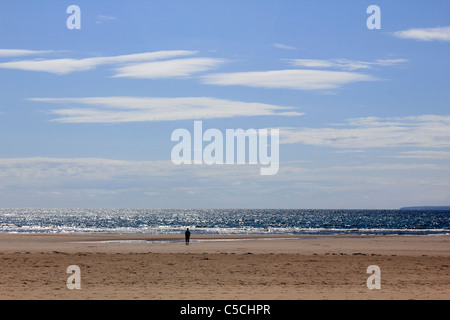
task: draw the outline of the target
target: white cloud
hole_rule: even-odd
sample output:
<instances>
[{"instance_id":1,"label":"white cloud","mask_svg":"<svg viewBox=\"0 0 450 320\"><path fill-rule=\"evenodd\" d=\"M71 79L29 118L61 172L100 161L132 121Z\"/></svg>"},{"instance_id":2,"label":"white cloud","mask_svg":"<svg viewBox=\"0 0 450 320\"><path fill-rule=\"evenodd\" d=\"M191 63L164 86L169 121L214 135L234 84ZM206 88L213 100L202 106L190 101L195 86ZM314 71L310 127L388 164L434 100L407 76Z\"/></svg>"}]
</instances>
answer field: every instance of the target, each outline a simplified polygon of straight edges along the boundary
<instances>
[{"instance_id":1,"label":"white cloud","mask_svg":"<svg viewBox=\"0 0 450 320\"><path fill-rule=\"evenodd\" d=\"M174 165L171 160L145 161L120 160L100 158L65 158L32 157L28 158L0 158L0 187L22 186L24 189L33 188L38 184L42 190L50 187L59 186L59 190L71 187L82 189L90 189L97 186L109 190L113 188L126 189L141 188L146 185L158 186L163 181L171 187L182 185L181 181L190 181L194 178L201 182L213 185L217 182L209 178L213 176L232 183L238 177L261 179L259 165Z\"/></svg>"},{"instance_id":2,"label":"white cloud","mask_svg":"<svg viewBox=\"0 0 450 320\"><path fill-rule=\"evenodd\" d=\"M201 78L204 83L223 86L238 85L253 87L272 88L278 88L300 90L324 90L335 89L350 83L365 81L375 81L377 78L360 73L350 72L315 70L275 70L273 71L251 72L225 73L205 75Z\"/></svg>"},{"instance_id":3,"label":"white cloud","mask_svg":"<svg viewBox=\"0 0 450 320\"><path fill-rule=\"evenodd\" d=\"M63 177L75 177L86 180L104 180L119 176L136 174L141 175L145 172L149 175L160 176L166 174L162 168L170 166L171 161L130 161L116 160L97 158L60 158L32 157L30 158L4 158L0 159L0 163L1 171L0 176L4 179L13 177L25 181L34 181L48 178Z\"/></svg>"},{"instance_id":4,"label":"white cloud","mask_svg":"<svg viewBox=\"0 0 450 320\"><path fill-rule=\"evenodd\" d=\"M306 206L319 208L398 207L411 200L412 195L417 203L423 202L446 201L450 184L448 165L437 166L425 164L380 164L338 165L320 168L320 164L308 169L293 163L283 165L277 175L261 177L259 173L259 166L241 165L186 165L176 166L169 161L137 161L96 158L36 158L0 158L0 188L4 199L3 204L9 207L32 206L47 207L52 206L95 207L148 207L204 207L254 207L256 202L257 206L270 207L282 198L284 207L292 207L301 202Z\"/></svg>"},{"instance_id":5,"label":"white cloud","mask_svg":"<svg viewBox=\"0 0 450 320\"><path fill-rule=\"evenodd\" d=\"M301 116L303 113L292 111L293 107L288 107L259 103L254 103L204 97L162 98L136 97L91 97L89 98L31 98L28 100L40 102L62 104L87 105L89 108L63 108L50 111L59 117L52 121L71 123L115 123L132 122L155 121L166 121L190 119L198 119L227 118L241 116Z\"/></svg>"},{"instance_id":6,"label":"white cloud","mask_svg":"<svg viewBox=\"0 0 450 320\"><path fill-rule=\"evenodd\" d=\"M397 155L392 157L406 159L410 159L408 158L416 159L450 159L450 151L442 151L422 150L418 150L416 151L409 151L401 152Z\"/></svg>"},{"instance_id":7,"label":"white cloud","mask_svg":"<svg viewBox=\"0 0 450 320\"><path fill-rule=\"evenodd\" d=\"M48 51L50 50L44 51L25 50L21 49L0 49L0 57L13 57L31 55L37 55L49 53L54 51Z\"/></svg>"},{"instance_id":8,"label":"white cloud","mask_svg":"<svg viewBox=\"0 0 450 320\"><path fill-rule=\"evenodd\" d=\"M272 46L279 49L288 50L296 50L296 48L292 46L287 45L279 43L273 43Z\"/></svg>"},{"instance_id":9,"label":"white cloud","mask_svg":"<svg viewBox=\"0 0 450 320\"><path fill-rule=\"evenodd\" d=\"M113 16L103 15L97 15L96 19L96 23L99 24L106 22L111 21L117 20L117 18Z\"/></svg>"},{"instance_id":10,"label":"white cloud","mask_svg":"<svg viewBox=\"0 0 450 320\"><path fill-rule=\"evenodd\" d=\"M113 77L144 78L152 79L157 78L183 77L187 77L195 73L209 70L225 62L227 60L214 58L189 58L185 59L176 59L163 61L140 63L122 67L115 69L116 73Z\"/></svg>"},{"instance_id":11,"label":"white cloud","mask_svg":"<svg viewBox=\"0 0 450 320\"><path fill-rule=\"evenodd\" d=\"M295 69L264 71L251 72L219 73L206 75L202 77L202 81L207 84L224 86L237 85L266 88L279 88L310 91L325 90L331 90L339 88L347 84L366 81L376 81L380 79L370 75L356 72L354 70L365 69L372 69L378 66L392 66L407 62L407 59L380 59L368 62L355 60L341 59L283 59L291 65L295 67L300 67L303 69ZM345 71L325 70L316 70L319 69L341 69Z\"/></svg>"},{"instance_id":12,"label":"white cloud","mask_svg":"<svg viewBox=\"0 0 450 320\"><path fill-rule=\"evenodd\" d=\"M334 125L334 127L322 128L280 128L280 143L290 144L299 143L321 146L327 146L348 149L353 149L405 147L438 148L445 148L450 147L450 116L424 115L422 116L416 116L392 118L379 118L373 117L350 119L346 123Z\"/></svg>"},{"instance_id":13,"label":"white cloud","mask_svg":"<svg viewBox=\"0 0 450 320\"><path fill-rule=\"evenodd\" d=\"M393 163L387 164L379 163L374 164L357 165L339 166L335 166L327 168L326 170L335 171L368 171L372 172L377 171L391 171L389 170L396 171L403 170L407 171L426 170L437 170L448 171L450 168L448 165L424 164L413 164Z\"/></svg>"},{"instance_id":14,"label":"white cloud","mask_svg":"<svg viewBox=\"0 0 450 320\"><path fill-rule=\"evenodd\" d=\"M348 70L369 69L373 68L375 66L392 66L401 63L408 62L404 59L380 59L370 62L354 60L342 59L286 59L291 65L299 67L316 68L336 68Z\"/></svg>"},{"instance_id":15,"label":"white cloud","mask_svg":"<svg viewBox=\"0 0 450 320\"><path fill-rule=\"evenodd\" d=\"M135 54L124 55L105 57L99 57L79 59L71 59L67 58L61 59L24 60L0 63L0 68L16 69L20 70L45 72L62 75L74 72L91 70L100 65L111 64L136 63L146 61L169 59L181 56L192 55L197 53L193 51L179 50L175 50L171 51L166 51L150 52Z\"/></svg>"},{"instance_id":16,"label":"white cloud","mask_svg":"<svg viewBox=\"0 0 450 320\"><path fill-rule=\"evenodd\" d=\"M416 28L400 31L394 32L394 36L405 39L411 39L421 41L450 41L450 27L438 27L434 28Z\"/></svg>"},{"instance_id":17,"label":"white cloud","mask_svg":"<svg viewBox=\"0 0 450 320\"><path fill-rule=\"evenodd\" d=\"M291 65L295 66L311 68L326 68L335 67L336 63L330 60L318 59L286 59Z\"/></svg>"},{"instance_id":18,"label":"white cloud","mask_svg":"<svg viewBox=\"0 0 450 320\"><path fill-rule=\"evenodd\" d=\"M409 61L406 59L379 59L369 64L383 66L391 66L396 65L400 63L404 63Z\"/></svg>"}]
</instances>

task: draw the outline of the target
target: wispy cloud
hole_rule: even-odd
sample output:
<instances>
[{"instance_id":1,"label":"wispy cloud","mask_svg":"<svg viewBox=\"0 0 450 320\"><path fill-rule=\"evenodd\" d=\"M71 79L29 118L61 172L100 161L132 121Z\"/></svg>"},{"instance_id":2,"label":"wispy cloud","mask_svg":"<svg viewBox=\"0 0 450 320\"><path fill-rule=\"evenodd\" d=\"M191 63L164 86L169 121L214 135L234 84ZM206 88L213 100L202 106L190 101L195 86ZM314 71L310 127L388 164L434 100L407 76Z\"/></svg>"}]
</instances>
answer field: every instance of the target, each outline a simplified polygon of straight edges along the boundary
<instances>
[{"instance_id":1,"label":"wispy cloud","mask_svg":"<svg viewBox=\"0 0 450 320\"><path fill-rule=\"evenodd\" d=\"M417 164L382 164L337 165L329 167L302 168L300 163L290 163L282 166L276 176L259 176L259 166L241 165L214 165L176 166L170 160L162 161L138 161L97 158L34 158L0 158L0 189L5 200L2 204L29 206L79 206L79 202L102 207L126 203L129 207L158 205L162 207L192 207L193 199L207 207L220 207L229 208L231 196L235 207L249 206L254 207L254 200L268 207L283 197L287 207L300 201L313 207L348 208L349 202L355 208L367 203L366 194L373 200L371 205L387 207L395 207L411 199L411 194L418 196L418 202L422 201L437 200L445 202L448 198L449 182L449 165ZM392 201L392 194L397 196Z\"/></svg>"},{"instance_id":2,"label":"wispy cloud","mask_svg":"<svg viewBox=\"0 0 450 320\"><path fill-rule=\"evenodd\" d=\"M354 71L361 69L372 69L378 66L394 66L408 61L405 59L380 59L373 61L365 61L342 59L282 59L292 66L302 68L300 69L292 69L250 72L221 73L209 74L202 77L203 83L214 85L225 86L238 85L251 87L288 89L310 91L324 91L337 89L343 86L351 83L381 80L371 75ZM337 71L334 69L342 69Z\"/></svg>"},{"instance_id":3,"label":"wispy cloud","mask_svg":"<svg viewBox=\"0 0 450 320\"><path fill-rule=\"evenodd\" d=\"M411 159L433 159L437 160L444 159L450 159L450 151L443 151L423 150L419 150L415 151L409 151L401 152L397 155L393 156L394 158Z\"/></svg>"},{"instance_id":4,"label":"wispy cloud","mask_svg":"<svg viewBox=\"0 0 450 320\"><path fill-rule=\"evenodd\" d=\"M279 49L288 50L296 50L296 48L295 47L284 44L278 43L273 43L272 46Z\"/></svg>"},{"instance_id":5,"label":"wispy cloud","mask_svg":"<svg viewBox=\"0 0 450 320\"><path fill-rule=\"evenodd\" d=\"M97 15L96 18L96 22L97 24L101 24L105 22L113 21L117 20L117 18L113 16L103 15Z\"/></svg>"},{"instance_id":6,"label":"wispy cloud","mask_svg":"<svg viewBox=\"0 0 450 320\"><path fill-rule=\"evenodd\" d=\"M336 89L350 83L366 81L374 81L378 78L364 74L352 72L317 70L297 70L291 69L289 70L281 70L254 72L223 73L206 75L202 77L202 81L207 84L224 86L237 85L252 87L289 89L298 90L323 90Z\"/></svg>"},{"instance_id":7,"label":"wispy cloud","mask_svg":"<svg viewBox=\"0 0 450 320\"><path fill-rule=\"evenodd\" d=\"M184 77L188 77L195 73L206 71L226 62L224 59L212 58L188 58L184 59L175 59L163 61L150 62L133 64L115 69L116 74L112 77L142 78L152 79L159 78Z\"/></svg>"},{"instance_id":8,"label":"wispy cloud","mask_svg":"<svg viewBox=\"0 0 450 320\"><path fill-rule=\"evenodd\" d=\"M207 193L213 188L222 192L226 189L232 192L236 192L236 181L247 181L252 178L261 179L259 175L259 167L255 165L214 165L178 166L173 164L171 160L145 161L120 160L100 158L66 158L32 157L30 158L0 158L0 190L23 193L24 190L37 191L48 194L53 193L57 195L71 191L68 195L76 193L85 195L92 191L99 195L108 195L126 192L141 193L139 197L149 192L170 193L174 196L183 194L196 187ZM218 184L216 178L221 180ZM223 186L228 183L228 187Z\"/></svg>"},{"instance_id":9,"label":"wispy cloud","mask_svg":"<svg viewBox=\"0 0 450 320\"><path fill-rule=\"evenodd\" d=\"M163 98L135 97L91 97L89 98L32 98L28 100L39 102L88 106L84 107L63 108L52 110L51 113L59 117L52 121L71 123L113 123L136 122L167 121L190 119L229 118L243 116L300 116L304 114L292 110L295 108L259 103L254 103L203 97Z\"/></svg>"},{"instance_id":10,"label":"wispy cloud","mask_svg":"<svg viewBox=\"0 0 450 320\"><path fill-rule=\"evenodd\" d=\"M280 128L280 143L290 144L295 143L300 143L312 145L349 149L385 148L404 147L437 148L446 148L450 147L450 116L426 115L421 116L416 116L393 118L380 118L372 117L351 119L344 123L325 128Z\"/></svg>"},{"instance_id":11,"label":"wispy cloud","mask_svg":"<svg viewBox=\"0 0 450 320\"><path fill-rule=\"evenodd\" d=\"M0 49L0 57L16 57L20 56L37 55L45 54L53 52L54 51L49 50L41 51L30 50L16 49Z\"/></svg>"},{"instance_id":12,"label":"wispy cloud","mask_svg":"<svg viewBox=\"0 0 450 320\"><path fill-rule=\"evenodd\" d=\"M370 62L354 60L342 59L286 59L291 65L299 67L314 68L335 68L347 70L370 69L376 66L391 66L407 62L407 59L380 59Z\"/></svg>"},{"instance_id":13,"label":"wispy cloud","mask_svg":"<svg viewBox=\"0 0 450 320\"><path fill-rule=\"evenodd\" d=\"M426 164L415 164L393 163L389 164L381 163L375 163L373 164L355 165L337 166L333 166L325 169L325 170L336 171L366 171L370 172L379 171L397 171L404 170L402 171L429 170L444 170L449 171L450 167L449 165L441 165L425 163Z\"/></svg>"},{"instance_id":14,"label":"wispy cloud","mask_svg":"<svg viewBox=\"0 0 450 320\"><path fill-rule=\"evenodd\" d=\"M8 177L15 177L20 179L32 181L36 179L49 178L60 176L71 177L77 177L86 181L93 180L100 180L109 179L115 176L123 174L141 174L146 171L149 175L165 175L160 169L170 166L171 161L128 161L97 158L60 158L38 157L31 157L29 158L4 158L0 159L0 166L2 169L0 176L5 179ZM24 170L17 170L21 168Z\"/></svg>"},{"instance_id":15,"label":"wispy cloud","mask_svg":"<svg viewBox=\"0 0 450 320\"><path fill-rule=\"evenodd\" d=\"M85 71L95 69L97 66L111 64L138 63L146 61L170 59L182 56L192 55L196 53L195 51L179 50L174 50L170 51L162 51L123 55L104 57L99 57L79 59L71 59L67 58L61 59L51 59L25 60L6 62L0 63L0 68L15 69L29 71L33 71L46 72L60 75L80 71Z\"/></svg>"},{"instance_id":16,"label":"wispy cloud","mask_svg":"<svg viewBox=\"0 0 450 320\"><path fill-rule=\"evenodd\" d=\"M438 27L434 28L416 28L405 30L394 32L394 36L405 39L411 39L421 41L450 41L450 27Z\"/></svg>"}]
</instances>

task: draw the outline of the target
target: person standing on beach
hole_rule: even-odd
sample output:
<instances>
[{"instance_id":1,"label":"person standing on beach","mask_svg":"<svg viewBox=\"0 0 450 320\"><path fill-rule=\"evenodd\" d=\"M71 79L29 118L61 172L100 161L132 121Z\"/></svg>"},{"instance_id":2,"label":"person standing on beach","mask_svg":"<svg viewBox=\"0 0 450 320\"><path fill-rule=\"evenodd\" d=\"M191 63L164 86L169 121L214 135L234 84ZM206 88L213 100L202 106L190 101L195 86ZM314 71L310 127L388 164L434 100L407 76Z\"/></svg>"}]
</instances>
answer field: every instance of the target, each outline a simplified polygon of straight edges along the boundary
<instances>
[{"instance_id":1,"label":"person standing on beach","mask_svg":"<svg viewBox=\"0 0 450 320\"><path fill-rule=\"evenodd\" d=\"M185 233L185 239L186 245L189 245L190 237L190 232L188 227Z\"/></svg>"}]
</instances>

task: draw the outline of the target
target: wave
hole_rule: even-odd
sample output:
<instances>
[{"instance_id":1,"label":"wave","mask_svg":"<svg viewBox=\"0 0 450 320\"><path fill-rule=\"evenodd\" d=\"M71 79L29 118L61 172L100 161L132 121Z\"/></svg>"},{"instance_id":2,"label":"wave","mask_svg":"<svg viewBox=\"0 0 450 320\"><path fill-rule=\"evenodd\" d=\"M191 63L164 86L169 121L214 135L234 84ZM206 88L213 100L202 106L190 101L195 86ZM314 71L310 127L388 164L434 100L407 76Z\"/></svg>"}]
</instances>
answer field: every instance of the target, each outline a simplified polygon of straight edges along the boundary
<instances>
[{"instance_id":1,"label":"wave","mask_svg":"<svg viewBox=\"0 0 450 320\"><path fill-rule=\"evenodd\" d=\"M0 233L80 233L85 234L100 233L123 234L176 234L183 233L188 226L194 232L200 234L247 234L306 235L310 234L325 235L437 235L450 234L450 211L429 211L371 210L254 210L243 209L225 210L212 209L208 210L172 210L98 209L0 209Z\"/></svg>"},{"instance_id":2,"label":"wave","mask_svg":"<svg viewBox=\"0 0 450 320\"><path fill-rule=\"evenodd\" d=\"M405 229L369 228L353 229L331 228L255 228L248 227L246 228L203 228L190 227L191 232L199 234L212 234L235 235L247 234L262 235L363 235L450 235L450 229ZM76 228L64 226L23 226L19 227L15 226L1 226L0 233L50 233L73 234L147 234L151 235L170 234L184 234L185 227L139 228L122 227L110 228Z\"/></svg>"}]
</instances>

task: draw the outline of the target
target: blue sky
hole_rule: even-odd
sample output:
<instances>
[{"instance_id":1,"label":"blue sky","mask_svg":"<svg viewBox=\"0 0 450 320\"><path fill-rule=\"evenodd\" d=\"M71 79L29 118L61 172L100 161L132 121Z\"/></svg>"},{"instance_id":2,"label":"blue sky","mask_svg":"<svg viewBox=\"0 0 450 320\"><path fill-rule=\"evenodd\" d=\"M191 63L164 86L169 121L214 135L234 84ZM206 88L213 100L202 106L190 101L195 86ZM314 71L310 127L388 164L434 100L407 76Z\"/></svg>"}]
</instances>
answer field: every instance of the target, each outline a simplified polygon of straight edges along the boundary
<instances>
[{"instance_id":1,"label":"blue sky","mask_svg":"<svg viewBox=\"0 0 450 320\"><path fill-rule=\"evenodd\" d=\"M104 1L0 1L0 207L127 207L152 208L395 208L412 205L448 205L450 201L450 89L450 3L446 1ZM194 120L202 120L204 128L231 129L280 128L280 170L276 176L261 176L256 165L174 165L169 157L175 144L169 139L176 128L193 129ZM66 25L68 5L77 4L81 10L81 30L69 30ZM366 25L368 6L377 4L381 11L381 29L369 30Z\"/></svg>"}]
</instances>

